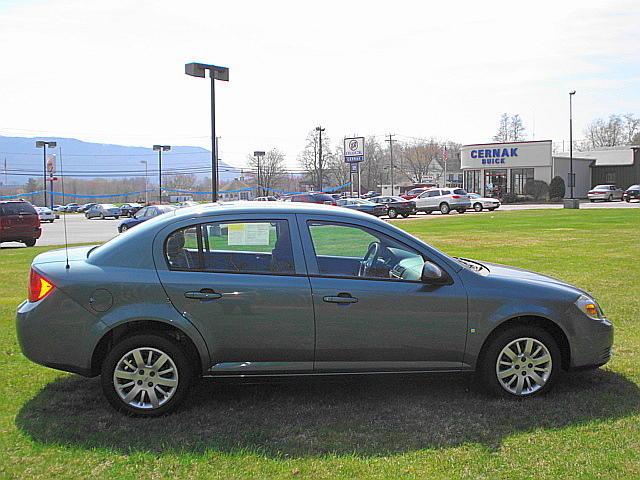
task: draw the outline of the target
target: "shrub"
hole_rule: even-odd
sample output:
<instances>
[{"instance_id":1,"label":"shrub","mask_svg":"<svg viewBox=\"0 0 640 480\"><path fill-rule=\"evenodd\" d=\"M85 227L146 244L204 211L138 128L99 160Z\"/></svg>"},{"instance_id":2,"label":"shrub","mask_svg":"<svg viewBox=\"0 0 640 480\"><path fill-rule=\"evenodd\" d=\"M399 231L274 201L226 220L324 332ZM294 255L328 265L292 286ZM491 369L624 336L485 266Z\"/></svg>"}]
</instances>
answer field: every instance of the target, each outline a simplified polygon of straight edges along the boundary
<instances>
[{"instance_id":1,"label":"shrub","mask_svg":"<svg viewBox=\"0 0 640 480\"><path fill-rule=\"evenodd\" d=\"M525 194L532 196L535 201L546 199L549 192L549 187L547 183L541 180L530 180L524 185Z\"/></svg>"},{"instance_id":2,"label":"shrub","mask_svg":"<svg viewBox=\"0 0 640 480\"><path fill-rule=\"evenodd\" d=\"M556 175L551 181L549 185L549 197L553 200L559 200L565 197L565 183L562 177Z\"/></svg>"},{"instance_id":3,"label":"shrub","mask_svg":"<svg viewBox=\"0 0 640 480\"><path fill-rule=\"evenodd\" d=\"M508 192L503 195L502 199L502 203L515 203L519 201L519 198L517 194L512 192Z\"/></svg>"}]
</instances>

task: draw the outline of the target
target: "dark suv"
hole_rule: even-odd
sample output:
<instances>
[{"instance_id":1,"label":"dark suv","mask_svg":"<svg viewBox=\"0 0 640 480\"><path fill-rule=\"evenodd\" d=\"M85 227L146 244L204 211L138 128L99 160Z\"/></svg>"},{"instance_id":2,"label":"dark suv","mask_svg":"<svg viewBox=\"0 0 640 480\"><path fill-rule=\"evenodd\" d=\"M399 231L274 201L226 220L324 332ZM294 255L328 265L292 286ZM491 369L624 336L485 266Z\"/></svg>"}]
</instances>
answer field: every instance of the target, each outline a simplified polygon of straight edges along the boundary
<instances>
[{"instance_id":1,"label":"dark suv","mask_svg":"<svg viewBox=\"0 0 640 480\"><path fill-rule=\"evenodd\" d=\"M0 242L21 242L30 247L35 245L36 241L41 235L40 221L38 214L34 208L29 202L23 201L0 201Z\"/></svg>"},{"instance_id":2,"label":"dark suv","mask_svg":"<svg viewBox=\"0 0 640 480\"><path fill-rule=\"evenodd\" d=\"M300 202L332 205L336 206L337 203L335 198L328 194L317 192L309 192L307 193L290 195L290 196L284 198L283 201Z\"/></svg>"}]
</instances>

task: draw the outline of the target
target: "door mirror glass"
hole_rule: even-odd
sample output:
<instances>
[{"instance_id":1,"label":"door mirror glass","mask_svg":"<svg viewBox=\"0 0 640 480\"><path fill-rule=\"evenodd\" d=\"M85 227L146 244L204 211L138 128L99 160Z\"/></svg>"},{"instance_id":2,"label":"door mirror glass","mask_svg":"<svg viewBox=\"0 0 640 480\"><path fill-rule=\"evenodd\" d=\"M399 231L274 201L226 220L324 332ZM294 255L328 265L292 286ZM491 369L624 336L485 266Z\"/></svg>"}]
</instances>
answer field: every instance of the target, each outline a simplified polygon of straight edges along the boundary
<instances>
[{"instance_id":1,"label":"door mirror glass","mask_svg":"<svg viewBox=\"0 0 640 480\"><path fill-rule=\"evenodd\" d=\"M446 273L438 266L430 261L426 261L422 267L422 271L421 278L422 282L429 284L440 285L448 283L449 279Z\"/></svg>"}]
</instances>

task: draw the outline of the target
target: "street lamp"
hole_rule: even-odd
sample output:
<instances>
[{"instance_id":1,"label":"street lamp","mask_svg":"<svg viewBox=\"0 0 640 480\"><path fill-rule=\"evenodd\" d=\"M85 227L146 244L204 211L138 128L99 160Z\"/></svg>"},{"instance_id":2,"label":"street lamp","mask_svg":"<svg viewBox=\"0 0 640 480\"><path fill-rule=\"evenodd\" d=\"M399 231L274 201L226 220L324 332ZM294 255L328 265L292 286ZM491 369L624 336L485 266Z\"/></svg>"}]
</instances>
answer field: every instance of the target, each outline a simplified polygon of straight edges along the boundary
<instances>
[{"instance_id":1,"label":"street lamp","mask_svg":"<svg viewBox=\"0 0 640 480\"><path fill-rule=\"evenodd\" d=\"M43 148L43 181L44 203L45 208L47 204L47 188L46 184L47 180L47 147L51 148L55 148L57 146L57 142L53 141L36 141L36 148Z\"/></svg>"},{"instance_id":2,"label":"street lamp","mask_svg":"<svg viewBox=\"0 0 640 480\"><path fill-rule=\"evenodd\" d=\"M572 129L572 99L573 95L577 92L573 90L569 92L570 114L570 173L569 177L570 183L570 198L573 199L574 197L574 185L573 160L573 152Z\"/></svg>"},{"instance_id":3,"label":"street lamp","mask_svg":"<svg viewBox=\"0 0 640 480\"><path fill-rule=\"evenodd\" d=\"M158 151L159 171L159 186L158 190L159 194L159 204L162 204L162 152L171 150L171 146L165 145L153 145L153 150Z\"/></svg>"},{"instance_id":4,"label":"street lamp","mask_svg":"<svg viewBox=\"0 0 640 480\"><path fill-rule=\"evenodd\" d=\"M148 163L146 160L142 160L139 162L145 165L145 177L144 181L145 191L145 205L149 204L148 203L148 184L147 186L148 178Z\"/></svg>"},{"instance_id":5,"label":"street lamp","mask_svg":"<svg viewBox=\"0 0 640 480\"><path fill-rule=\"evenodd\" d=\"M322 133L326 129L319 126L314 129L319 132L319 142L318 159L319 181L318 179L319 187L319 192L323 192L323 187L322 182L323 184L322 159Z\"/></svg>"},{"instance_id":6,"label":"street lamp","mask_svg":"<svg viewBox=\"0 0 640 480\"><path fill-rule=\"evenodd\" d=\"M254 156L257 160L257 184L259 196L264 196L263 189L261 175L261 171L260 158L265 156L265 151L254 151Z\"/></svg>"},{"instance_id":7,"label":"street lamp","mask_svg":"<svg viewBox=\"0 0 640 480\"><path fill-rule=\"evenodd\" d=\"M205 70L208 70L211 78L211 128L212 132L211 136L212 144L212 176L211 180L212 186L212 202L216 202L218 194L218 158L215 119L215 80L225 81L229 81L229 70L227 67L198 63L189 63L185 65L185 73L191 76L205 78Z\"/></svg>"}]
</instances>

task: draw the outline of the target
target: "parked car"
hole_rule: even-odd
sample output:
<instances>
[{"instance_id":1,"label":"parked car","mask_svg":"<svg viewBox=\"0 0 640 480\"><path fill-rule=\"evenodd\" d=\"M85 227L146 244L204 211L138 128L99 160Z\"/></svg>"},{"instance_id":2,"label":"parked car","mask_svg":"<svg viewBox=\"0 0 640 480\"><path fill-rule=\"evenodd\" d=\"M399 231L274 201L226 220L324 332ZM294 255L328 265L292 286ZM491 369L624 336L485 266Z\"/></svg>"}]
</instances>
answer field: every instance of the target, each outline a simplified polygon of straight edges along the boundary
<instances>
[{"instance_id":1,"label":"parked car","mask_svg":"<svg viewBox=\"0 0 640 480\"><path fill-rule=\"evenodd\" d=\"M348 208L379 217L387 214L387 210L386 206L377 204L368 200L360 198L349 198L345 199L341 199L337 201L337 206Z\"/></svg>"},{"instance_id":2,"label":"parked car","mask_svg":"<svg viewBox=\"0 0 640 480\"><path fill-rule=\"evenodd\" d=\"M84 212L93 206L97 204L95 203L87 203L80 206L77 211L82 213Z\"/></svg>"},{"instance_id":3,"label":"parked car","mask_svg":"<svg viewBox=\"0 0 640 480\"><path fill-rule=\"evenodd\" d=\"M180 202L175 204L175 207L179 208L183 208L196 206L201 205L197 202L188 200L186 201Z\"/></svg>"},{"instance_id":4,"label":"parked car","mask_svg":"<svg viewBox=\"0 0 640 480\"><path fill-rule=\"evenodd\" d=\"M361 195L361 198L368 199L373 197L380 196L380 193L378 192L373 191L369 191L364 194Z\"/></svg>"},{"instance_id":5,"label":"parked car","mask_svg":"<svg viewBox=\"0 0 640 480\"><path fill-rule=\"evenodd\" d=\"M596 200L605 201L622 200L624 192L622 189L618 188L614 185L597 185L592 189L588 192L587 197L591 202L595 202Z\"/></svg>"},{"instance_id":6,"label":"parked car","mask_svg":"<svg viewBox=\"0 0 640 480\"><path fill-rule=\"evenodd\" d=\"M465 213L467 209L471 207L470 199L467 193L464 189L456 188L432 188L422 193L414 199L416 206L416 210L424 212L428 214L435 211L439 211L443 214L448 214L451 210L455 210L459 213Z\"/></svg>"},{"instance_id":7,"label":"parked car","mask_svg":"<svg viewBox=\"0 0 640 480\"><path fill-rule=\"evenodd\" d=\"M406 200L410 200L415 198L419 196L421 194L428 190L428 187L420 187L410 190L404 194L400 195L400 196Z\"/></svg>"},{"instance_id":8,"label":"parked car","mask_svg":"<svg viewBox=\"0 0 640 480\"><path fill-rule=\"evenodd\" d=\"M154 205L150 206L144 207L135 213L133 217L123 220L118 227L118 232L122 233L139 224L165 213L176 210L177 206L167 205Z\"/></svg>"},{"instance_id":9,"label":"parked car","mask_svg":"<svg viewBox=\"0 0 640 480\"><path fill-rule=\"evenodd\" d=\"M55 212L63 212L65 211L65 207L61 205L56 205L58 204L54 205L52 210Z\"/></svg>"},{"instance_id":10,"label":"parked car","mask_svg":"<svg viewBox=\"0 0 640 480\"><path fill-rule=\"evenodd\" d=\"M69 213L73 213L78 211L79 207L80 206L76 203L68 203L64 208L64 212Z\"/></svg>"},{"instance_id":11,"label":"parked car","mask_svg":"<svg viewBox=\"0 0 640 480\"><path fill-rule=\"evenodd\" d=\"M544 394L562 379L561 370L596 368L609 362L614 329L595 299L581 289L555 279L518 268L451 257L386 222L352 210L319 205L247 202L240 204L203 207L200 211L177 210L174 215L163 215L100 246L69 248L69 269L65 268L65 250L49 251L36 256L31 265L28 299L17 307L16 333L24 355L36 363L90 377L100 375L105 398L119 411L141 416L166 415L188 397L191 382L200 375L215 378L420 372L475 372L481 385L494 394L517 399Z\"/></svg>"},{"instance_id":12,"label":"parked car","mask_svg":"<svg viewBox=\"0 0 640 480\"><path fill-rule=\"evenodd\" d=\"M311 203L333 205L337 205L336 200L331 195L323 193L313 192L309 192L307 193L290 195L283 198L282 201L289 202L296 202Z\"/></svg>"},{"instance_id":13,"label":"parked car","mask_svg":"<svg viewBox=\"0 0 640 480\"><path fill-rule=\"evenodd\" d=\"M138 203L124 203L118 208L120 208L121 216L126 217L133 217L134 214L138 211L143 208L143 205L142 205Z\"/></svg>"},{"instance_id":14,"label":"parked car","mask_svg":"<svg viewBox=\"0 0 640 480\"><path fill-rule=\"evenodd\" d=\"M19 242L23 243L28 247L34 246L37 240L41 235L41 230L39 217L37 212L30 202L9 200L10 201L0 201L0 243L5 242Z\"/></svg>"},{"instance_id":15,"label":"parked car","mask_svg":"<svg viewBox=\"0 0 640 480\"><path fill-rule=\"evenodd\" d=\"M370 199L369 201L386 206L388 218L395 218L399 215L401 215L405 218L412 214L416 213L416 205L414 201L405 200L404 198L396 196L378 196Z\"/></svg>"},{"instance_id":16,"label":"parked car","mask_svg":"<svg viewBox=\"0 0 640 480\"><path fill-rule=\"evenodd\" d=\"M85 211L85 216L87 219L96 218L104 219L110 217L117 219L120 217L121 213L119 208L112 204L96 204Z\"/></svg>"},{"instance_id":17,"label":"parked car","mask_svg":"<svg viewBox=\"0 0 640 480\"><path fill-rule=\"evenodd\" d=\"M636 200L640 200L640 185L632 185L625 191L623 195L623 199L627 202L629 202L634 199Z\"/></svg>"},{"instance_id":18,"label":"parked car","mask_svg":"<svg viewBox=\"0 0 640 480\"><path fill-rule=\"evenodd\" d=\"M476 193L468 193L469 198L470 200L471 206L477 213L485 209L492 211L500 207L501 204L498 198L483 197Z\"/></svg>"},{"instance_id":19,"label":"parked car","mask_svg":"<svg viewBox=\"0 0 640 480\"><path fill-rule=\"evenodd\" d=\"M254 201L277 201L277 198L274 196L262 196L254 199Z\"/></svg>"},{"instance_id":20,"label":"parked car","mask_svg":"<svg viewBox=\"0 0 640 480\"><path fill-rule=\"evenodd\" d=\"M35 206L37 207L34 207L38 215L39 219L41 223L47 221L45 222L53 223L56 217L55 213L49 208L47 207L41 207Z\"/></svg>"}]
</instances>

